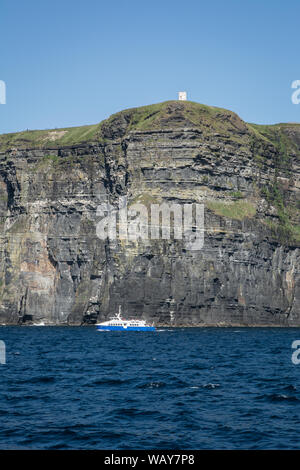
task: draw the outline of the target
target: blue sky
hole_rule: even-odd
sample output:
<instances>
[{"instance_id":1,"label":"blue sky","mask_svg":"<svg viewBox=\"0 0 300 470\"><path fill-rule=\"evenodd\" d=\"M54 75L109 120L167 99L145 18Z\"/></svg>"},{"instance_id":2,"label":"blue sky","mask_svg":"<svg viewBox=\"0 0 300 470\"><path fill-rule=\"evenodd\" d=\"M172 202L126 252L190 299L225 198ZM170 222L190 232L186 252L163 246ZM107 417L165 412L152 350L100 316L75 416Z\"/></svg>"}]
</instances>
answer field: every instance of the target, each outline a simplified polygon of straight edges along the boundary
<instances>
[{"instance_id":1,"label":"blue sky","mask_svg":"<svg viewBox=\"0 0 300 470\"><path fill-rule=\"evenodd\" d=\"M0 0L0 79L5 81L7 89L7 104L0 106L0 133L28 129L44 129L97 123L119 110L178 98L177 91L187 90L190 100L234 110L246 121L259 123L300 122L300 105L291 104L292 82L300 79L299 40L300 0L184 0L152 0L148 2L139 0L115 0L111 2L99 0Z\"/></svg>"}]
</instances>

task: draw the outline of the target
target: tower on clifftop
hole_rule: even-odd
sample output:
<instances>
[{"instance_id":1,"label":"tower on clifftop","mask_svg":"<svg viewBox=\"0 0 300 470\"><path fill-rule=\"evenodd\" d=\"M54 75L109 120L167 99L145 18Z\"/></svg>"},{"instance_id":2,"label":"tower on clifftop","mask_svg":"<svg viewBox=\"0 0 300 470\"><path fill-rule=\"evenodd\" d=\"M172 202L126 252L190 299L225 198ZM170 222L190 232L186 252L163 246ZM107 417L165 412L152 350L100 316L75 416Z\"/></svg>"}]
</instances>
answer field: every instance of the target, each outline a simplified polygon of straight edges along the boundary
<instances>
[{"instance_id":1,"label":"tower on clifftop","mask_svg":"<svg viewBox=\"0 0 300 470\"><path fill-rule=\"evenodd\" d=\"M178 100L182 100L186 101L187 99L187 92L185 91L182 91L178 92Z\"/></svg>"}]
</instances>

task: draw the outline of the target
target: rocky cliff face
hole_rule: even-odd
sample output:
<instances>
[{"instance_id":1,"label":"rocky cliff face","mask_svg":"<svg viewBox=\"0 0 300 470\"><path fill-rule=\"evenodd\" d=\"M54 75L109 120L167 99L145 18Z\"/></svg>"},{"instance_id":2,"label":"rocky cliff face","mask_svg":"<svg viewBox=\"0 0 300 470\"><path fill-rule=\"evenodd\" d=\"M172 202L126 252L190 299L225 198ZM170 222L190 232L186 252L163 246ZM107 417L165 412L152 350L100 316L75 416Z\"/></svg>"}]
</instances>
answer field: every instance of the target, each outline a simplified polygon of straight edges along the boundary
<instances>
[{"instance_id":1,"label":"rocky cliff face","mask_svg":"<svg viewBox=\"0 0 300 470\"><path fill-rule=\"evenodd\" d=\"M259 126L247 124L232 112L188 102L168 102L124 111L95 126L51 131L31 131L0 136L0 204L1 226L0 251L0 323L86 324L104 320L121 305L127 316L147 319L159 325L300 325L300 232L299 228L300 160L300 125ZM97 208L104 201L117 208L121 197L126 197L129 206L138 203L150 210L152 204L204 204L204 246L198 250L190 250L183 239L99 239L96 228L102 216Z\"/></svg>"}]
</instances>

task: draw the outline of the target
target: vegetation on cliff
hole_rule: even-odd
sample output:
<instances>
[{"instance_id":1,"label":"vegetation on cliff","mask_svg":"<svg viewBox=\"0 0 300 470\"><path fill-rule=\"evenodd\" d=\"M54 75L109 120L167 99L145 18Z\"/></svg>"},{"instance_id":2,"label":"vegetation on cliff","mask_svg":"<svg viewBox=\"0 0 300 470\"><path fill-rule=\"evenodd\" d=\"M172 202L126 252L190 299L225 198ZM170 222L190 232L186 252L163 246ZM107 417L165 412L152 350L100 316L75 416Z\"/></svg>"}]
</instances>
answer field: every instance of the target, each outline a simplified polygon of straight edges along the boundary
<instances>
[{"instance_id":1,"label":"vegetation on cliff","mask_svg":"<svg viewBox=\"0 0 300 470\"><path fill-rule=\"evenodd\" d=\"M249 150L258 169L257 187L259 196L265 200L274 213L264 221L270 229L274 237L282 243L300 242L300 226L299 203L291 198L291 193L288 189L294 178L299 176L293 174L293 162L300 160L300 124L286 124L266 125L248 124L241 120L237 114L224 109L191 102L168 101L166 102L124 110L115 114L98 124L86 126L47 130L28 130L21 132L0 135L0 152L15 151L22 149L57 149L71 146L92 144L96 142L103 143L124 138L134 132L143 132L164 131L187 128L197 129L199 133L199 141L211 140L215 137L220 138L229 144L233 143L241 149ZM207 206L217 214L227 218L239 219L255 216L256 211L253 201L237 201L244 197L238 187L231 194L231 199L233 203L228 205L228 201L209 201ZM267 183L261 184L259 180L259 171L266 165L273 166L275 175ZM49 151L49 157L43 158L48 164L57 164L61 161L57 154L53 155ZM202 179L204 183L209 181L209 177L205 174ZM215 149L216 158L218 158L218 149Z\"/></svg>"}]
</instances>

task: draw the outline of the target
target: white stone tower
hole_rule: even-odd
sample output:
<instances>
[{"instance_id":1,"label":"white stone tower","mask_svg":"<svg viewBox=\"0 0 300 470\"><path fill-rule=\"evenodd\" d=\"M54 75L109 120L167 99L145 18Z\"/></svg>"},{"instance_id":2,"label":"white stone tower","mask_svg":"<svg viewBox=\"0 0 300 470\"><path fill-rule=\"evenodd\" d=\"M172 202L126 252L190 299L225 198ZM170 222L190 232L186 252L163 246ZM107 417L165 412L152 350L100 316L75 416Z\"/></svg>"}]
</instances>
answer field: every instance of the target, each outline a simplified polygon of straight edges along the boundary
<instances>
[{"instance_id":1,"label":"white stone tower","mask_svg":"<svg viewBox=\"0 0 300 470\"><path fill-rule=\"evenodd\" d=\"M187 99L187 92L185 91L182 91L178 92L178 100L182 100L186 101Z\"/></svg>"}]
</instances>

